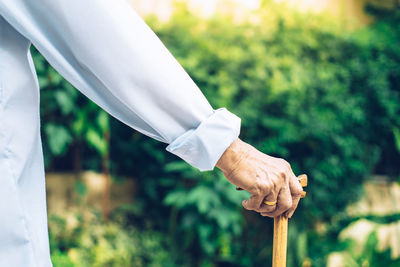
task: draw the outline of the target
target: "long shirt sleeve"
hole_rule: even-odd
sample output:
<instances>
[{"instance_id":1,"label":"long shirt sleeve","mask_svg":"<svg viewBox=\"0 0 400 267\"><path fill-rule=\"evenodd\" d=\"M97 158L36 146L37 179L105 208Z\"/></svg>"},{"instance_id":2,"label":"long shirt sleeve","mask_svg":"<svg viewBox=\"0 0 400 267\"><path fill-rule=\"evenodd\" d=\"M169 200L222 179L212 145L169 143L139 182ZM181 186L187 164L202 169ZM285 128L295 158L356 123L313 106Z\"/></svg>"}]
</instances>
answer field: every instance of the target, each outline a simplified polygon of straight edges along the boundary
<instances>
[{"instance_id":1,"label":"long shirt sleeve","mask_svg":"<svg viewBox=\"0 0 400 267\"><path fill-rule=\"evenodd\" d=\"M240 126L240 119L224 108L214 110L194 82L153 32L125 0L0 0L0 15L21 34L31 41L57 71L78 89L110 114L131 127L153 138L168 144L167 150L183 159L193 166L201 170L211 170L225 150L239 136Z\"/></svg>"}]
</instances>

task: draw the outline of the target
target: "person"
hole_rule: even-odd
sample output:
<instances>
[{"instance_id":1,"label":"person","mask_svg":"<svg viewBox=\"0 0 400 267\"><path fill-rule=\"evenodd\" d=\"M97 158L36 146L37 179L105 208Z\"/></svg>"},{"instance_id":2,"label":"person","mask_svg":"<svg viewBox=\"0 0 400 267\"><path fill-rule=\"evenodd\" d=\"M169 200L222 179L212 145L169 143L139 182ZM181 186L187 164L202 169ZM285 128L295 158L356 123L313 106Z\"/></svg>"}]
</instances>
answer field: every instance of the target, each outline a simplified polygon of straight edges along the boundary
<instances>
[{"instance_id":1,"label":"person","mask_svg":"<svg viewBox=\"0 0 400 267\"><path fill-rule=\"evenodd\" d=\"M286 160L266 155L239 139L240 119L225 108L213 109L194 82L153 32L125 0L86 0L0 0L0 209L2 216L0 222L0 266L26 267L33 266L51 266L48 237L45 190L45 178L40 133L39 104L39 88L33 62L29 51L32 43L57 71L84 94L113 116L142 133L167 144L166 150L178 156L201 171L212 170L216 165L231 183L250 192L251 198L242 202L244 208L256 211L265 216L292 215L298 203L302 189Z\"/></svg>"}]
</instances>

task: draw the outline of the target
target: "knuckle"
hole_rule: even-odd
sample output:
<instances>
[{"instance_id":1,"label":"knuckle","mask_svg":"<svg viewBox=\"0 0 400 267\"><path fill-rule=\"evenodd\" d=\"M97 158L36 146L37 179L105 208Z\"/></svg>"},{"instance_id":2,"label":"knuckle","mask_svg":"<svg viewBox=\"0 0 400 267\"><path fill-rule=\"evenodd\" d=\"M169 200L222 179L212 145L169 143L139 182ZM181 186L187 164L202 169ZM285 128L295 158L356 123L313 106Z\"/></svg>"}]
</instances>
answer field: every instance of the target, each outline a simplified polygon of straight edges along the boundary
<instances>
[{"instance_id":1,"label":"knuckle","mask_svg":"<svg viewBox=\"0 0 400 267\"><path fill-rule=\"evenodd\" d=\"M287 204L285 204L282 206L282 210L285 211L291 208L291 205Z\"/></svg>"},{"instance_id":2,"label":"knuckle","mask_svg":"<svg viewBox=\"0 0 400 267\"><path fill-rule=\"evenodd\" d=\"M290 177L290 176L292 172L291 166L290 163L283 159L280 159L281 171L280 175L283 177Z\"/></svg>"},{"instance_id":3,"label":"knuckle","mask_svg":"<svg viewBox=\"0 0 400 267\"><path fill-rule=\"evenodd\" d=\"M294 198L300 198L302 193L302 190L297 190L296 188L296 190L292 192L293 199Z\"/></svg>"},{"instance_id":4,"label":"knuckle","mask_svg":"<svg viewBox=\"0 0 400 267\"><path fill-rule=\"evenodd\" d=\"M300 186L301 187L295 186L294 186L290 188L290 192L293 197L295 197L300 196L303 190L304 189Z\"/></svg>"},{"instance_id":5,"label":"knuckle","mask_svg":"<svg viewBox=\"0 0 400 267\"><path fill-rule=\"evenodd\" d=\"M278 174L280 178L285 178L286 176L286 170L280 170Z\"/></svg>"},{"instance_id":6,"label":"knuckle","mask_svg":"<svg viewBox=\"0 0 400 267\"><path fill-rule=\"evenodd\" d=\"M285 201L285 202L281 204L281 208L284 210L287 210L292 207L292 201L288 200L290 201Z\"/></svg>"},{"instance_id":7,"label":"knuckle","mask_svg":"<svg viewBox=\"0 0 400 267\"><path fill-rule=\"evenodd\" d=\"M290 163L283 159L280 159L280 163L282 167L286 170L290 170L291 168Z\"/></svg>"},{"instance_id":8,"label":"knuckle","mask_svg":"<svg viewBox=\"0 0 400 267\"><path fill-rule=\"evenodd\" d=\"M301 186L300 182L298 182L296 188L296 190L300 193L303 191L303 187Z\"/></svg>"},{"instance_id":9,"label":"knuckle","mask_svg":"<svg viewBox=\"0 0 400 267\"><path fill-rule=\"evenodd\" d=\"M303 189L300 184L297 185L293 187L295 188L292 188L291 192L292 196L296 197L300 197L302 192L303 192Z\"/></svg>"},{"instance_id":10,"label":"knuckle","mask_svg":"<svg viewBox=\"0 0 400 267\"><path fill-rule=\"evenodd\" d=\"M263 185L265 192L266 192L268 193L272 191L274 187L274 184L271 182L267 182Z\"/></svg>"}]
</instances>

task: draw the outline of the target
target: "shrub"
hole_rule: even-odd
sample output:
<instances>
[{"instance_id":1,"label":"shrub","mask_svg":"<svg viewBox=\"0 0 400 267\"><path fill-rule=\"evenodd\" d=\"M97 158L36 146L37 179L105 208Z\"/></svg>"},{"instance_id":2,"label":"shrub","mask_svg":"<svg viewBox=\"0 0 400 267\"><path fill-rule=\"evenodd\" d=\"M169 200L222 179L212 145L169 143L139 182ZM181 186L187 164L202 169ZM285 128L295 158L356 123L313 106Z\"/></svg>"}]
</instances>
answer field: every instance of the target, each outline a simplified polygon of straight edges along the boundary
<instances>
[{"instance_id":1,"label":"shrub","mask_svg":"<svg viewBox=\"0 0 400 267\"><path fill-rule=\"evenodd\" d=\"M296 174L307 173L310 179L307 198L302 201L291 228L308 235L300 240L310 248L308 252L298 252L299 258L290 260L295 265L307 254L316 259L316 266L321 265L330 245L320 246L320 237L313 230L316 222L332 223L332 219L340 217L346 204L356 199L362 182L372 173L381 173L396 176L400 174L399 166L400 158L395 142L399 143L400 115L400 52L399 11L380 13L377 22L370 26L351 32L342 29L326 18L295 13L269 1L251 16L257 23L246 21L238 22L226 15L203 20L182 7L175 12L170 21L163 23L154 18L147 19L151 26L188 72L215 108L225 106L242 118L241 137L266 153L285 158L291 163ZM219 172L200 173L162 151L165 146L139 134L113 119L111 125L111 170L116 175L133 175L137 178L140 189L131 225L151 225L178 243L172 243L170 254L179 259L187 257L198 263L228 262L246 265L260 265L270 260L270 240L265 239L271 229L270 221L247 212L241 213L240 200L243 196L236 192L233 186L225 185ZM72 162L82 162L82 167L99 169L101 158L91 147L85 135L85 129L79 127L84 122L99 117L100 109L78 94L48 66L39 55L34 54L42 91L42 112L44 127L45 151L47 166L54 169L73 168ZM101 244L87 245L88 254L106 248Z\"/></svg>"}]
</instances>

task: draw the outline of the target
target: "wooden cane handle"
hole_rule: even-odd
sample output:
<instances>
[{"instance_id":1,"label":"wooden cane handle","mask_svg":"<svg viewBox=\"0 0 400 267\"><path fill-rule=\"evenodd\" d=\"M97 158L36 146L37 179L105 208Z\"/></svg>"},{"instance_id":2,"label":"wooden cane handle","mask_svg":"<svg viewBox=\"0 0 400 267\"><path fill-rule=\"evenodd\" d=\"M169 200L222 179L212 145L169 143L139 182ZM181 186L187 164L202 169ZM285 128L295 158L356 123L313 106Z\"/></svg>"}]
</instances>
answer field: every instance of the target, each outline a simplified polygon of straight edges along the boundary
<instances>
[{"instance_id":1,"label":"wooden cane handle","mask_svg":"<svg viewBox=\"0 0 400 267\"><path fill-rule=\"evenodd\" d=\"M308 178L306 174L302 174L297 177L297 178L300 183L302 187L307 187L308 182Z\"/></svg>"}]
</instances>

